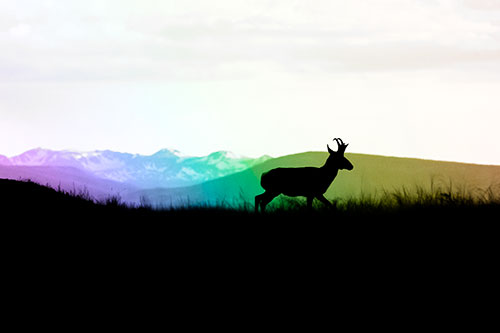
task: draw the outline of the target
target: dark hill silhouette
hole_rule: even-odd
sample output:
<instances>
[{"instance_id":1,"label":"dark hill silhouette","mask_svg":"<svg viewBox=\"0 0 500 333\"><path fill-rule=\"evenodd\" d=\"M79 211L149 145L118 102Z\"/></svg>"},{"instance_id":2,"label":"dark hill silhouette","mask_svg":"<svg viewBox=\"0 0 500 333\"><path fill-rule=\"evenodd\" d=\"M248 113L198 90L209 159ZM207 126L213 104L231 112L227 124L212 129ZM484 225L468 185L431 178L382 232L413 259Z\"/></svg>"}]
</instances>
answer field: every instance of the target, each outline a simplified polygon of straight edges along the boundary
<instances>
[{"instance_id":1,"label":"dark hill silhouette","mask_svg":"<svg viewBox=\"0 0 500 333\"><path fill-rule=\"evenodd\" d=\"M26 218L32 218L39 222L44 218L51 219L57 217L64 217L70 219L76 217L80 213L85 212L87 213L96 208L93 201L81 196L72 195L29 181L19 181L7 179L0 179L0 203L4 216L8 216L10 220L22 220Z\"/></svg>"},{"instance_id":2,"label":"dark hill silhouette","mask_svg":"<svg viewBox=\"0 0 500 333\"><path fill-rule=\"evenodd\" d=\"M30 180L38 184L49 185L54 188L59 188L67 192L75 192L86 191L93 197L97 199L104 199L112 195L119 195L127 191L139 189L131 184L114 181L106 179L100 178L89 172L74 167L60 166L24 166L0 165L0 178L18 180Z\"/></svg>"},{"instance_id":3,"label":"dark hill silhouette","mask_svg":"<svg viewBox=\"0 0 500 333\"><path fill-rule=\"evenodd\" d=\"M92 225L96 223L106 223L99 226L107 231L114 222L120 223L128 221L136 222L149 220L174 221L185 218L184 212L178 212L156 211L148 207L132 206L123 203L119 197L110 197L98 201L86 192L70 192L41 185L31 181L20 181L8 179L0 179L0 208L2 215L2 221L8 220L12 222L19 221L49 224L54 221L72 223L67 227L73 228L81 223ZM204 215L205 211L195 210L187 212L188 218L198 218L200 214ZM224 209L215 209L209 212L218 216L225 213ZM233 215L230 211L229 216Z\"/></svg>"}]
</instances>

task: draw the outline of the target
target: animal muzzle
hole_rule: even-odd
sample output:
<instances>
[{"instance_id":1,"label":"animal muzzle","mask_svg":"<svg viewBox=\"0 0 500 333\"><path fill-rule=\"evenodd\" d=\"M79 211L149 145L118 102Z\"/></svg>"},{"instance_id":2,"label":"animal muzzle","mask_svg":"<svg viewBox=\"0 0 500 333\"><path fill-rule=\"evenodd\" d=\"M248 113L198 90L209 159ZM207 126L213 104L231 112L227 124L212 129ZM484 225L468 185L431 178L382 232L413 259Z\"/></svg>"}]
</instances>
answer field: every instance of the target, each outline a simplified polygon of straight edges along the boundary
<instances>
[{"instance_id":1,"label":"animal muzzle","mask_svg":"<svg viewBox=\"0 0 500 333\"><path fill-rule=\"evenodd\" d=\"M344 166L344 170L345 169L350 171L353 170L354 166L353 165L349 163L348 165Z\"/></svg>"}]
</instances>

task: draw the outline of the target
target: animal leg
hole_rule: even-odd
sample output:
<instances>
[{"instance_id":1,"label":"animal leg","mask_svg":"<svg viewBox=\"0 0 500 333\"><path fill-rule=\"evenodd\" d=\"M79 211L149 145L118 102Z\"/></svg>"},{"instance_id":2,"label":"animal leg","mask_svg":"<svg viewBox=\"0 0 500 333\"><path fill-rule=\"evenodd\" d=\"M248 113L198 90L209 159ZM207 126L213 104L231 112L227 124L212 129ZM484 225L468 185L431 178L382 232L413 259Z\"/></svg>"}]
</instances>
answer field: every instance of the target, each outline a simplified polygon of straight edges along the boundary
<instances>
[{"instance_id":1,"label":"animal leg","mask_svg":"<svg viewBox=\"0 0 500 333\"><path fill-rule=\"evenodd\" d=\"M258 209L263 197L264 197L266 193L265 192L259 195L255 196L255 211L257 214L258 210Z\"/></svg>"},{"instance_id":2,"label":"animal leg","mask_svg":"<svg viewBox=\"0 0 500 333\"><path fill-rule=\"evenodd\" d=\"M307 199L307 210L309 210L309 212L312 208L312 204L314 197L310 196L308 196Z\"/></svg>"},{"instance_id":3,"label":"animal leg","mask_svg":"<svg viewBox=\"0 0 500 333\"><path fill-rule=\"evenodd\" d=\"M279 193L267 192L265 192L265 193L261 195L260 202L261 213L262 212L264 212L267 205L268 204L277 196L279 195Z\"/></svg>"},{"instance_id":4,"label":"animal leg","mask_svg":"<svg viewBox=\"0 0 500 333\"><path fill-rule=\"evenodd\" d=\"M320 195L316 196L316 198L328 207L331 208L333 208L333 204L327 199L323 196L325 195Z\"/></svg>"}]
</instances>

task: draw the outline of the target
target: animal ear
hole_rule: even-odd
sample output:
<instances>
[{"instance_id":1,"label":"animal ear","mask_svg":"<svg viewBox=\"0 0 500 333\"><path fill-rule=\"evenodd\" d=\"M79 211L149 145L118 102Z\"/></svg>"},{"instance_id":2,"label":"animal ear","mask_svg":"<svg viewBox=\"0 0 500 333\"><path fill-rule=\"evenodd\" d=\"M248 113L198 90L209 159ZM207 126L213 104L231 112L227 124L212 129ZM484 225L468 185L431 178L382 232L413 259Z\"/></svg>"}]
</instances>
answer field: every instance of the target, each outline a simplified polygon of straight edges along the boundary
<instances>
[{"instance_id":1,"label":"animal ear","mask_svg":"<svg viewBox=\"0 0 500 333\"><path fill-rule=\"evenodd\" d=\"M331 154L336 153L334 151L330 149L329 145L327 143L327 148L329 153Z\"/></svg>"}]
</instances>

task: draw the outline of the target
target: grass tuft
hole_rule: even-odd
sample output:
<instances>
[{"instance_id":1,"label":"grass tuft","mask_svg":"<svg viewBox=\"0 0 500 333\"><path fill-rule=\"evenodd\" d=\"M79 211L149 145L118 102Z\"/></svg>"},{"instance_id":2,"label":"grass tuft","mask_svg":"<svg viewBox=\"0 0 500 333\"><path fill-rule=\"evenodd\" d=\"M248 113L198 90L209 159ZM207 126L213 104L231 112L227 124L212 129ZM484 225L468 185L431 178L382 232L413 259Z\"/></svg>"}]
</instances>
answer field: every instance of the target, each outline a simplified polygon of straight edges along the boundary
<instances>
[{"instance_id":1,"label":"grass tuft","mask_svg":"<svg viewBox=\"0 0 500 333\"><path fill-rule=\"evenodd\" d=\"M456 186L450 183L439 186L432 182L430 187L416 186L412 188L402 187L398 189L381 191L379 195L362 195L349 198L334 198L332 207L327 207L315 199L312 211L307 210L305 197L292 198L281 195L269 205L265 213L255 213L253 202L246 201L241 197L234 200L225 199L206 203L194 203L187 199L183 205L174 206L170 205L153 205L144 196L138 206L128 205L118 196L112 196L100 201L94 199L86 189L67 191L45 187L29 181L18 181L0 180L0 200L6 208L26 214L32 214L38 218L44 213L51 217L58 216L69 218L76 217L98 217L118 219L132 219L137 220L153 218L163 220L167 219L192 218L209 223L213 217L233 221L248 219L257 220L261 219L288 220L297 218L304 221L347 221L358 218L371 219L375 217L412 219L416 218L431 219L459 219L468 218L472 219L483 216L500 213L500 185L492 185L485 189L473 189L462 186Z\"/></svg>"}]
</instances>

